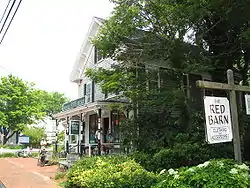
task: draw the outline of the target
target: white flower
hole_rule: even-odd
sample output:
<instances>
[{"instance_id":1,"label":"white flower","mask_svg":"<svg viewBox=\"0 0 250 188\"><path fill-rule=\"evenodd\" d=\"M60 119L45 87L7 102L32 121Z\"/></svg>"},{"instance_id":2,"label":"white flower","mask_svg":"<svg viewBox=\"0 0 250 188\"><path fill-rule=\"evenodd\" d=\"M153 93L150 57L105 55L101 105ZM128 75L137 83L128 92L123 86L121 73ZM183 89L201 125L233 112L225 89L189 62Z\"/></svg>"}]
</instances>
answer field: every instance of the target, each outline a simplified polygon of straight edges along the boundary
<instances>
[{"instance_id":1,"label":"white flower","mask_svg":"<svg viewBox=\"0 0 250 188\"><path fill-rule=\"evenodd\" d=\"M249 170L249 167L245 164L243 163L242 165L238 165L236 164L235 166L240 169L245 170Z\"/></svg>"},{"instance_id":2,"label":"white flower","mask_svg":"<svg viewBox=\"0 0 250 188\"><path fill-rule=\"evenodd\" d=\"M179 175L177 174L175 174L174 177L174 179L179 179Z\"/></svg>"},{"instance_id":3,"label":"white flower","mask_svg":"<svg viewBox=\"0 0 250 188\"><path fill-rule=\"evenodd\" d=\"M161 170L159 174L161 175L165 173L166 171L166 169L162 169L164 170Z\"/></svg>"},{"instance_id":4,"label":"white flower","mask_svg":"<svg viewBox=\"0 0 250 188\"><path fill-rule=\"evenodd\" d=\"M245 179L249 179L249 177L250 177L248 172L243 173L242 175Z\"/></svg>"},{"instance_id":5,"label":"white flower","mask_svg":"<svg viewBox=\"0 0 250 188\"><path fill-rule=\"evenodd\" d=\"M233 174L237 174L238 172L239 171L235 168L232 168L229 173Z\"/></svg>"},{"instance_id":6,"label":"white flower","mask_svg":"<svg viewBox=\"0 0 250 188\"><path fill-rule=\"evenodd\" d=\"M207 167L210 163L210 161L206 161L204 164L204 167Z\"/></svg>"},{"instance_id":7,"label":"white flower","mask_svg":"<svg viewBox=\"0 0 250 188\"><path fill-rule=\"evenodd\" d=\"M224 165L224 163L220 161L218 162L217 163L221 169Z\"/></svg>"},{"instance_id":8,"label":"white flower","mask_svg":"<svg viewBox=\"0 0 250 188\"><path fill-rule=\"evenodd\" d=\"M178 172L179 171L175 171L175 170L171 168L171 169L168 170L168 173L171 175L177 174Z\"/></svg>"},{"instance_id":9,"label":"white flower","mask_svg":"<svg viewBox=\"0 0 250 188\"><path fill-rule=\"evenodd\" d=\"M208 166L210 163L209 161L204 162L206 163L200 164L196 167L202 168L203 166L204 168Z\"/></svg>"},{"instance_id":10,"label":"white flower","mask_svg":"<svg viewBox=\"0 0 250 188\"><path fill-rule=\"evenodd\" d=\"M194 172L195 171L194 168L190 168L186 171L190 172Z\"/></svg>"}]
</instances>

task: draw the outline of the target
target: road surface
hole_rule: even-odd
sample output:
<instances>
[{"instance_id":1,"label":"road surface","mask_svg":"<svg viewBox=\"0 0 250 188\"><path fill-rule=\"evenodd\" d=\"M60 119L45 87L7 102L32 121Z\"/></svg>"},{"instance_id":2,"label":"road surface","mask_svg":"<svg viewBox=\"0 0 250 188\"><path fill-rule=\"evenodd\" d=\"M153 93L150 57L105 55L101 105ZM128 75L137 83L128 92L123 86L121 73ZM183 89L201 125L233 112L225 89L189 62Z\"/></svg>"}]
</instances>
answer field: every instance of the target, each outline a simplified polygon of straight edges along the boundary
<instances>
[{"instance_id":1,"label":"road surface","mask_svg":"<svg viewBox=\"0 0 250 188\"><path fill-rule=\"evenodd\" d=\"M56 184L52 179L54 177L57 170L57 166L49 166L41 167L37 166L37 159L31 158L3 158L5 159L0 159L0 181L2 181L6 188L60 188Z\"/></svg>"}]
</instances>

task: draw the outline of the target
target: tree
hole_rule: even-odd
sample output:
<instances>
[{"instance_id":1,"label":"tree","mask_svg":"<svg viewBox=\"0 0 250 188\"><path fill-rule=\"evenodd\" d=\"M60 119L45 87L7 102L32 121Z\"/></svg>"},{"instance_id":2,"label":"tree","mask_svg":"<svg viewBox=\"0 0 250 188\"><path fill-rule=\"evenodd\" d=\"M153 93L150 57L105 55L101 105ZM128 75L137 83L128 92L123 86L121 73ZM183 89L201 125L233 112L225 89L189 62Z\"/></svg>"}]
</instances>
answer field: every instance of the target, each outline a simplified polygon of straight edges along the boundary
<instances>
[{"instance_id":1,"label":"tree","mask_svg":"<svg viewBox=\"0 0 250 188\"><path fill-rule=\"evenodd\" d=\"M9 77L2 77L0 84L0 124L2 128L2 132L4 136L3 139L3 145L7 142L9 138L13 136L15 133L20 132L24 129L26 125L35 123L36 121L42 119L46 113L42 111L43 105L39 103L38 97L34 88L34 84L25 82L19 78L12 75L7 76Z\"/></svg>"},{"instance_id":2,"label":"tree","mask_svg":"<svg viewBox=\"0 0 250 188\"><path fill-rule=\"evenodd\" d=\"M46 113L47 117L48 115L51 119L54 113L55 114L61 111L62 109L62 105L68 101L69 99L66 98L63 94L56 92L49 92L42 90L37 90L37 94L39 97L40 101L43 105L43 111Z\"/></svg>"},{"instance_id":3,"label":"tree","mask_svg":"<svg viewBox=\"0 0 250 188\"><path fill-rule=\"evenodd\" d=\"M98 36L94 41L95 45L108 57L117 57L118 52L125 50L121 46L126 39L136 39L138 42L125 49L131 53L131 51L138 54L146 55L147 59L157 59L157 62L163 60L162 67L176 68L181 71L195 71L195 68L201 69L203 66L194 66L197 61L202 64L209 63L213 68L212 74L216 80L222 81L225 76L217 73L223 73L229 68L240 74L239 81L248 82L250 39L249 13L250 7L250 0L244 0L234 1L224 0L220 1L212 0L208 1L198 0L181 1L177 0L110 0L115 4L115 8L111 17L107 20ZM191 53L193 48L185 44L185 42L196 46L196 53ZM122 58L126 60L132 56L123 56ZM142 40L138 40L139 35Z\"/></svg>"},{"instance_id":4,"label":"tree","mask_svg":"<svg viewBox=\"0 0 250 188\"><path fill-rule=\"evenodd\" d=\"M198 132L200 125L194 124L187 132L187 116L185 122L181 124L181 115L179 119L166 118L163 123L155 120L156 117L167 117L173 110L177 103L180 108L184 109L176 99L175 94L179 89L174 87L168 91L169 98L164 97L164 91L156 95L157 89L145 90L146 83L150 76L154 77L155 74L144 74L146 67L152 66L164 68L168 72L174 71L181 83L181 78L180 74L209 71L212 75L214 80L219 81L225 81L225 73L228 68L232 68L237 75L236 81L248 84L249 69L250 39L249 35L250 5L250 0L231 1L227 0L218 1L214 0L209 1L197 0L182 1L176 0L111 0L115 5L114 11L109 19L105 21L103 26L97 37L92 41L95 45L106 57L110 57L121 62L113 70L109 71L101 69L97 71L88 71L87 74L101 84L104 92L112 92L122 90L124 95L130 99L132 103L132 108L152 107L151 103L155 105L154 110L148 111L140 114L141 120L136 120L136 125L142 130L146 130L146 134L141 138L146 140L155 128L154 124L161 124L164 128L169 127L168 130L164 130L167 134L161 138L157 137L158 140L169 140L175 133L181 131L190 135L194 132ZM161 113L156 116L156 109L162 109ZM150 129L145 129L145 118L148 124ZM138 76L141 72L147 79ZM180 100L185 104L182 96ZM150 120L156 121L151 123ZM163 97L159 97L162 93ZM167 109L167 113L163 111ZM173 119L172 123L169 119ZM134 129L138 133L138 129Z\"/></svg>"},{"instance_id":5,"label":"tree","mask_svg":"<svg viewBox=\"0 0 250 188\"><path fill-rule=\"evenodd\" d=\"M61 111L62 106L67 100L65 96L57 92L49 92L37 89L35 89L34 84L26 82L19 78L12 75L7 76L9 77L2 77L0 84L0 119L1 133L3 133L4 137L3 143L5 144L11 136L12 137L15 133L22 132L26 127L28 125L34 124L43 119L47 116L52 117L52 114L56 113Z\"/></svg>"},{"instance_id":6,"label":"tree","mask_svg":"<svg viewBox=\"0 0 250 188\"><path fill-rule=\"evenodd\" d=\"M65 140L65 132L64 131L60 131L62 132L58 133L58 139L57 139L59 143L62 142L66 141Z\"/></svg>"},{"instance_id":7,"label":"tree","mask_svg":"<svg viewBox=\"0 0 250 188\"><path fill-rule=\"evenodd\" d=\"M40 140L41 142L42 138L45 138L46 137L45 130L44 128L37 127L31 126L33 127L27 127L23 130L23 134L29 136L30 143L28 144L31 146L35 148L35 147L39 147L40 145Z\"/></svg>"}]
</instances>

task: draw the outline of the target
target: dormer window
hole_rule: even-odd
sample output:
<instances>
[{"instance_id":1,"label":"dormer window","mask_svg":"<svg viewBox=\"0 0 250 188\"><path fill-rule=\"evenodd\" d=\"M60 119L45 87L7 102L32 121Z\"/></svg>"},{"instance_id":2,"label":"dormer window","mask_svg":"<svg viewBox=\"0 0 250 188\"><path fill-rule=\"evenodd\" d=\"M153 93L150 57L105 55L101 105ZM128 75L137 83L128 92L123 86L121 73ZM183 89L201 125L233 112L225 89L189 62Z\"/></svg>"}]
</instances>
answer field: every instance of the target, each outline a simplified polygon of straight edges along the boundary
<instances>
[{"instance_id":1,"label":"dormer window","mask_svg":"<svg viewBox=\"0 0 250 188\"><path fill-rule=\"evenodd\" d=\"M103 56L100 52L95 46L94 48L94 64L98 63L99 61L103 59Z\"/></svg>"}]
</instances>

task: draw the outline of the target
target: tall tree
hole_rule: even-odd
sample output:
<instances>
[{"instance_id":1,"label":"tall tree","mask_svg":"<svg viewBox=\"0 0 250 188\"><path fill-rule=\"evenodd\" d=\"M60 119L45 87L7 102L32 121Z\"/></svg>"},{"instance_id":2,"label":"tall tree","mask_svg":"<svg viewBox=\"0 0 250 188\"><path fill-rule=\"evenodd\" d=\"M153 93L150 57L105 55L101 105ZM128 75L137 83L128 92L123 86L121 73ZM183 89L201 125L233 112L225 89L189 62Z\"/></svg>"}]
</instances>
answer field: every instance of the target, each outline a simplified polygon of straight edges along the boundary
<instances>
[{"instance_id":1,"label":"tall tree","mask_svg":"<svg viewBox=\"0 0 250 188\"><path fill-rule=\"evenodd\" d=\"M25 82L19 78L12 75L7 76L9 77L2 77L0 84L0 124L2 128L1 130L3 134L3 145L7 142L9 138L13 136L15 133L20 132L24 129L26 125L35 123L36 121L42 119L46 113L42 111L43 105L39 103L39 99L34 88L34 84Z\"/></svg>"},{"instance_id":2,"label":"tall tree","mask_svg":"<svg viewBox=\"0 0 250 188\"><path fill-rule=\"evenodd\" d=\"M149 66L162 67L168 70L173 70L177 75L175 76L181 80L177 73L184 73L210 71L213 77L217 81L225 81L226 77L225 75L226 69L231 68L239 75L236 80L248 84L249 68L250 39L249 34L250 28L249 24L250 16L250 0L244 0L235 1L225 0L210 0L206 1L202 0L189 0L185 1L173 0L111 0L115 5L114 11L109 19L105 21L97 37L93 41L96 46L105 56L121 61L112 71L107 71L102 69L97 71L88 71L87 74L101 83L104 90L112 92L120 90L136 104L141 107L144 104L149 107L152 102L164 112L164 109L169 111L162 114L170 114L174 111L168 105L175 101L176 92L181 90L173 87L172 94L173 97L165 98L166 94L161 97L155 94L158 90L146 90L142 88L148 86L144 79L137 80L138 72L145 72L145 66ZM148 115L153 113L148 111L147 115L142 117L142 121L137 121L137 125L144 126L146 117L148 124L150 119ZM172 130L181 125L174 119L168 123L173 125L169 130ZM164 121L155 123L164 125L170 118L165 121L163 117ZM192 126L196 129L191 131L197 132L196 128L200 126ZM146 74L146 76L153 76L157 74ZM143 138L150 138L147 133ZM171 82L175 79L166 78ZM171 137L171 131L167 138ZM156 127L151 126L152 130ZM160 100L151 100L156 98Z\"/></svg>"},{"instance_id":3,"label":"tall tree","mask_svg":"<svg viewBox=\"0 0 250 188\"><path fill-rule=\"evenodd\" d=\"M112 15L105 23L99 35L95 41L95 45L106 55L110 57L116 57L120 55L117 52L125 51L122 45L127 38L134 39L138 39L138 35L143 36L139 43L129 47L130 51L145 55L147 55L147 59L154 58L158 61L163 60L163 67L177 68L182 71L187 69L192 72L203 67L201 66L195 66L196 62L212 65L213 69L212 73L215 79L221 80L226 76L218 73L225 72L226 69L230 68L241 75L241 79L245 84L248 81L250 34L249 18L250 4L250 0L241 0L237 1L223 0L219 1L215 0L203 1L205 0L190 0L186 1L172 0L110 0L116 5ZM184 42L195 45L196 51L188 46ZM126 60L128 56L123 56Z\"/></svg>"},{"instance_id":4,"label":"tall tree","mask_svg":"<svg viewBox=\"0 0 250 188\"><path fill-rule=\"evenodd\" d=\"M52 115L61 111L62 106L68 99L64 95L57 92L49 92L41 90L35 88L33 83L26 82L19 78L12 75L7 76L9 77L2 77L0 84L0 125L1 129L0 130L4 137L3 143L5 144L11 136L12 137L15 133L21 132L29 125L37 123L42 120L47 116L52 117Z\"/></svg>"},{"instance_id":5,"label":"tall tree","mask_svg":"<svg viewBox=\"0 0 250 188\"><path fill-rule=\"evenodd\" d=\"M57 92L49 92L42 90L37 90L37 94L39 97L40 103L43 104L43 111L47 114L45 115L49 116L51 119L54 113L55 114L61 111L62 109L62 105L68 101L70 101L64 95L64 94Z\"/></svg>"},{"instance_id":6,"label":"tall tree","mask_svg":"<svg viewBox=\"0 0 250 188\"><path fill-rule=\"evenodd\" d=\"M23 134L24 134L28 136L29 136L29 141L30 141L29 145L35 148L39 147L40 145L40 141L43 140L41 139L46 137L45 131L45 128L37 127L31 126L33 127L27 127L23 130Z\"/></svg>"}]
</instances>

